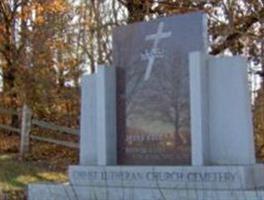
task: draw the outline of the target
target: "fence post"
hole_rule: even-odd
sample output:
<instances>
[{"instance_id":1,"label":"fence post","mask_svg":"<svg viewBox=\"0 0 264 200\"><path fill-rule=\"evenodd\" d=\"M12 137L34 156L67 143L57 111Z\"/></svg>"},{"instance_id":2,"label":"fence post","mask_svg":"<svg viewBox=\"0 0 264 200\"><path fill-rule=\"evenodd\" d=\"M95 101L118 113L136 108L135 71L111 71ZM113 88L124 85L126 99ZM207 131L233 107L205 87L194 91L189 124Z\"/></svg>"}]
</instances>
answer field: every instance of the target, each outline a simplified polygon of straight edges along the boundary
<instances>
[{"instance_id":1,"label":"fence post","mask_svg":"<svg viewBox=\"0 0 264 200\"><path fill-rule=\"evenodd\" d=\"M27 153L29 152L29 143L30 135L31 125L31 121L32 113L30 108L25 104L23 105L22 114L21 126L20 141L20 154L22 157Z\"/></svg>"}]
</instances>

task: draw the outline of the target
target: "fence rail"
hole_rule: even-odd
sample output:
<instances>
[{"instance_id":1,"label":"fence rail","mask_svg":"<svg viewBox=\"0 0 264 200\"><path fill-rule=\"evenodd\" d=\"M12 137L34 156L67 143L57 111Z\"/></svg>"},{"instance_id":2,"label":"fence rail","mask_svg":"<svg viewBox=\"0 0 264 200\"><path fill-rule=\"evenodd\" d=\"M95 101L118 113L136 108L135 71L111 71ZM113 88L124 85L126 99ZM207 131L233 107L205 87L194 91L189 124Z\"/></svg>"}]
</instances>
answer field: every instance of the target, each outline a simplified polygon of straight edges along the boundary
<instances>
[{"instance_id":1,"label":"fence rail","mask_svg":"<svg viewBox=\"0 0 264 200\"><path fill-rule=\"evenodd\" d=\"M20 133L21 130L19 128L15 128L11 126L0 124L0 129L4 129L10 131L18 133Z\"/></svg>"},{"instance_id":2,"label":"fence rail","mask_svg":"<svg viewBox=\"0 0 264 200\"><path fill-rule=\"evenodd\" d=\"M15 109L5 108L0 108L0 114L5 115L14 115L21 116L21 127L13 127L9 125L4 124L0 124L0 129L2 129L14 132L20 134L20 153L22 156L29 151L29 139L50 143L63 146L70 148L79 148L79 144L72 142L64 141L45 137L41 136L31 135L30 133L33 125L38 126L38 127L51 130L56 131L61 134L68 134L76 136L79 136L79 130L63 126L57 125L56 124L40 120L34 119L32 118L32 114L30 109L26 106L24 106L23 109L13 110Z\"/></svg>"},{"instance_id":3,"label":"fence rail","mask_svg":"<svg viewBox=\"0 0 264 200\"><path fill-rule=\"evenodd\" d=\"M60 131L60 132L74 135L78 135L79 133L80 132L76 129L66 127L57 125L49 122L34 119L32 120L32 124L33 124L46 129L50 129L56 131Z\"/></svg>"},{"instance_id":4,"label":"fence rail","mask_svg":"<svg viewBox=\"0 0 264 200\"><path fill-rule=\"evenodd\" d=\"M4 114L13 115L19 115L19 114L21 110L20 109L18 110L7 108L0 108L0 113Z\"/></svg>"},{"instance_id":5,"label":"fence rail","mask_svg":"<svg viewBox=\"0 0 264 200\"><path fill-rule=\"evenodd\" d=\"M34 140L45 142L56 144L56 145L60 145L71 148L79 148L79 144L70 142L63 141L47 138L46 138L38 136L31 135L30 138Z\"/></svg>"}]
</instances>

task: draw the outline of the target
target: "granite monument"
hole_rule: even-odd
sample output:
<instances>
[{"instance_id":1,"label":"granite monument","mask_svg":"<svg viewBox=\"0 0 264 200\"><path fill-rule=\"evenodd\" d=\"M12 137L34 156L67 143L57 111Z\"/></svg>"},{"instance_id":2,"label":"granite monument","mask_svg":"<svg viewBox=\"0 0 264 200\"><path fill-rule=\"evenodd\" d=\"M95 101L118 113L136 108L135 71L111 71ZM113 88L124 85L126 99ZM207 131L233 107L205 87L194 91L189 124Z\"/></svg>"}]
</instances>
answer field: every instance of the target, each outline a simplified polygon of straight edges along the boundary
<instances>
[{"instance_id":1,"label":"granite monument","mask_svg":"<svg viewBox=\"0 0 264 200\"><path fill-rule=\"evenodd\" d=\"M114 62L112 67L100 66L95 74L84 76L82 82L81 132L80 139L80 166L69 166L69 185L48 185L42 184L29 185L29 200L65 199L92 200L235 200L239 199L252 200L264 200L264 165L256 164L247 75L247 61L240 57L212 57L207 55L207 43L206 16L200 12L188 14L161 18L148 22L143 22L117 28L114 32L113 41L113 52Z\"/></svg>"}]
</instances>

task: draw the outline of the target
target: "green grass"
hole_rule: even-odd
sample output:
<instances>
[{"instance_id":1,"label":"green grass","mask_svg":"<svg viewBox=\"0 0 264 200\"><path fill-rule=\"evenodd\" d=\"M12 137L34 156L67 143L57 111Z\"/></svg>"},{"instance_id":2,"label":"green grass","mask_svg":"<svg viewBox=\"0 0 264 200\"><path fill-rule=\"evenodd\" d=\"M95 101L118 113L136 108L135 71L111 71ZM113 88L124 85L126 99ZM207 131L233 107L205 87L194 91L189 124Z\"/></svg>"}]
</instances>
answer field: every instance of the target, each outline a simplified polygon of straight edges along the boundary
<instances>
[{"instance_id":1,"label":"green grass","mask_svg":"<svg viewBox=\"0 0 264 200\"><path fill-rule=\"evenodd\" d=\"M7 154L2 154L4 155L0 155L0 190L2 191L23 190L27 185L28 184L32 183L49 182L54 182L58 183L65 182L67 181L67 177L65 172L58 172L50 170L34 163L35 162L27 161L21 161L16 157L18 156Z\"/></svg>"}]
</instances>

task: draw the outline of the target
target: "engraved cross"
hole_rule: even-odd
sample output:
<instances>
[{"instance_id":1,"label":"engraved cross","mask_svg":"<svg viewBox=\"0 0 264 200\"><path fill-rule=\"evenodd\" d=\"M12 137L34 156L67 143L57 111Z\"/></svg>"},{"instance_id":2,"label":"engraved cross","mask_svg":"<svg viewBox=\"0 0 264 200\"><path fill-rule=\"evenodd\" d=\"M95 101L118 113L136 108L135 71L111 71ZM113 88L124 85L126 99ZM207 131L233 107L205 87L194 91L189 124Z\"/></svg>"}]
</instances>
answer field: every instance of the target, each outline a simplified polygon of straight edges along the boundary
<instances>
[{"instance_id":1,"label":"engraved cross","mask_svg":"<svg viewBox=\"0 0 264 200\"><path fill-rule=\"evenodd\" d=\"M158 28L157 33L149 35L148 34L145 38L146 41L153 40L154 40L153 46L152 48L152 52L156 52L157 50L158 45L161 39L164 39L170 37L172 34L172 32L163 32L164 24L163 22L160 22L158 26ZM146 81L148 80L152 71L152 70L156 57L155 55L151 54L148 58L148 63L145 74L144 79Z\"/></svg>"}]
</instances>

